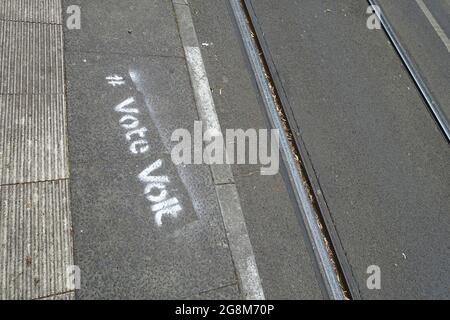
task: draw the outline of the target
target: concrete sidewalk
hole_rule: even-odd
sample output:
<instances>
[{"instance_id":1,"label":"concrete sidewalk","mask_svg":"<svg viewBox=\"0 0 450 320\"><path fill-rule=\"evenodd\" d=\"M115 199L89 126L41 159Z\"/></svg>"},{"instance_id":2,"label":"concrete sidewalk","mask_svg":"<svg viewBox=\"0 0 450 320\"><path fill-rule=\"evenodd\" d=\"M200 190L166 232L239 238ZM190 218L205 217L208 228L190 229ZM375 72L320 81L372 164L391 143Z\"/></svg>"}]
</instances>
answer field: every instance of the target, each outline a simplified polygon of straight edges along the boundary
<instances>
[{"instance_id":1,"label":"concrete sidewalk","mask_svg":"<svg viewBox=\"0 0 450 320\"><path fill-rule=\"evenodd\" d=\"M1 204L0 299L74 298L67 271L74 263L80 268L81 280L79 298L264 298L232 175L228 167L197 166L189 168L172 166L169 155L171 148L170 135L177 128L191 129L206 100L199 95L195 84L210 88L207 82L190 77L190 64L186 63L182 41L200 52L187 5L165 1L136 1L131 5L118 1L69 1L63 5L58 1L0 1L1 36L0 149ZM126 99L132 100L141 116L139 122L146 135L146 147L151 151L136 157L132 152L133 141L128 142L120 114L113 109ZM152 204L145 196L145 184L138 180L139 173L152 167L168 182L163 191L170 199ZM78 5L82 10L83 29L79 30L65 30L65 61L63 55L63 12L70 5ZM69 209L68 139L70 143L72 205ZM175 219L154 219L155 214L175 210ZM69 113L66 117L65 84L68 88ZM75 235L75 262L72 255L72 235ZM216 113L210 96L209 114ZM67 84L64 80L64 61L67 66ZM70 125L70 137L66 133L67 117ZM176 206L168 208L168 202L175 202ZM181 39L176 17L183 35ZM196 66L202 67L200 56ZM206 119L208 115L202 114L200 119Z\"/></svg>"},{"instance_id":2,"label":"concrete sidewalk","mask_svg":"<svg viewBox=\"0 0 450 320\"><path fill-rule=\"evenodd\" d=\"M204 165L174 166L169 153L175 144L170 138L175 129L194 131L194 121L201 120L206 128L269 128L268 123L236 30L226 2L219 0L204 1L164 0L74 0L30 1L0 0L1 45L0 152L1 209L0 216L0 299L292 299L324 298L325 294L306 234L299 224L298 213L286 184L284 168L276 176L259 176L259 165L214 166ZM68 6L78 6L81 11L81 29L68 29L65 25L72 13L66 14ZM69 271L80 271L80 287L75 289L76 279ZM200 28L199 42L194 25Z\"/></svg>"},{"instance_id":3,"label":"concrete sidewalk","mask_svg":"<svg viewBox=\"0 0 450 320\"><path fill-rule=\"evenodd\" d=\"M0 1L1 44L0 149L1 204L0 299L73 298L77 278L72 279L68 271L79 267L81 283L77 296L83 299L249 298L260 299L264 296L232 173L228 166L174 166L170 160L171 134L175 129L185 128L193 132L194 121L202 120L206 126L220 129L189 9L185 1L135 1L131 4L120 1L13 1ZM66 8L74 5L81 9L82 25L81 30L64 28ZM135 114L139 133L123 124ZM126 107L132 104L134 109L128 114ZM71 206L69 206L69 184L71 190ZM71 178L69 183L69 161Z\"/></svg>"}]
</instances>

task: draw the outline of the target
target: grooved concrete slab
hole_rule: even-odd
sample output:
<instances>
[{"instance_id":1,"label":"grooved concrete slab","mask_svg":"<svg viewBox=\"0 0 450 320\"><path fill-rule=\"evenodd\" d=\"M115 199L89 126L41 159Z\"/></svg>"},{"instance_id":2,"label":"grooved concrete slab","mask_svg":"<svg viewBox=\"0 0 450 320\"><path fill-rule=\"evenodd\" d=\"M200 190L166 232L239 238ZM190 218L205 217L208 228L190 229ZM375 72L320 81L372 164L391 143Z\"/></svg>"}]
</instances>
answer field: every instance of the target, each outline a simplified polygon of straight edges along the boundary
<instances>
[{"instance_id":1,"label":"grooved concrete slab","mask_svg":"<svg viewBox=\"0 0 450 320\"><path fill-rule=\"evenodd\" d=\"M61 0L0 0L0 19L3 20L22 21L31 22L46 23L61 24Z\"/></svg>"},{"instance_id":2,"label":"grooved concrete slab","mask_svg":"<svg viewBox=\"0 0 450 320\"><path fill-rule=\"evenodd\" d=\"M48 296L68 291L66 268L73 265L72 254L71 222L68 201L69 194L67 179L49 182L26 184L20 184L0 187L0 299L34 299Z\"/></svg>"},{"instance_id":3,"label":"grooved concrete slab","mask_svg":"<svg viewBox=\"0 0 450 320\"><path fill-rule=\"evenodd\" d=\"M175 166L170 159L170 152L175 143L170 141L173 130L186 127L192 134L194 121L198 119L185 61L178 58L138 57L127 57L111 54L105 55L78 53L67 54L68 104L71 170L72 212L74 219L75 247L75 263L81 267L82 288L77 293L81 299L103 298L160 299L190 297L199 293L216 289L237 281L235 275L209 167L205 165L187 166ZM161 165L155 167L152 176L166 176L169 180L162 182L168 198L176 198L182 210L175 216L164 215L158 226L156 215L159 209L153 209L161 200L149 200L145 190L147 183L140 180L139 175L159 160ZM140 136L133 134L127 139L128 128L129 116L135 116L139 124L136 128L145 128L144 138L150 148L146 151L134 154L130 145Z\"/></svg>"},{"instance_id":4,"label":"grooved concrete slab","mask_svg":"<svg viewBox=\"0 0 450 320\"><path fill-rule=\"evenodd\" d=\"M140 0L127 1L117 0L63 0L63 7L64 13L69 5L78 5L81 9L81 30L68 30L65 34L65 47L68 51L105 52L140 55L184 56L173 12L171 0L160 0L156 1Z\"/></svg>"},{"instance_id":5,"label":"grooved concrete slab","mask_svg":"<svg viewBox=\"0 0 450 320\"><path fill-rule=\"evenodd\" d=\"M37 299L49 297L73 298L73 294L68 294L67 267L73 266L72 249L71 222L69 203L66 124L63 57L62 44L61 7L61 0L0 0L0 271L0 299Z\"/></svg>"},{"instance_id":6,"label":"grooved concrete slab","mask_svg":"<svg viewBox=\"0 0 450 320\"><path fill-rule=\"evenodd\" d=\"M0 184L10 184L51 180L68 178L66 135L66 124L65 99L63 95L0 95Z\"/></svg>"},{"instance_id":7,"label":"grooved concrete slab","mask_svg":"<svg viewBox=\"0 0 450 320\"><path fill-rule=\"evenodd\" d=\"M176 129L185 128L193 132L194 120L198 120L191 88L184 59L178 58L138 57L126 57L115 54L107 54L103 55L84 53L66 53L66 60L68 99L70 106L68 113L70 125L76 120L77 130L70 131L71 151L71 160L82 161L89 161L93 159L109 160L123 157L128 153L131 146L127 141L126 136L127 130L123 129L119 123L124 113L114 111L115 106L127 99L132 97L139 106L140 114L138 118L140 125L149 130L148 136L159 137L150 141L152 154L159 153L168 153L177 142L171 142L171 135ZM123 77L126 83L122 86L118 85L114 86L106 78L116 76ZM148 158L148 153L133 155L133 158ZM133 73L136 77L134 82L129 75Z\"/></svg>"},{"instance_id":8,"label":"grooved concrete slab","mask_svg":"<svg viewBox=\"0 0 450 320\"><path fill-rule=\"evenodd\" d=\"M25 94L64 93L63 53L62 48L62 26L45 24L8 21L0 21L0 94Z\"/></svg>"}]
</instances>

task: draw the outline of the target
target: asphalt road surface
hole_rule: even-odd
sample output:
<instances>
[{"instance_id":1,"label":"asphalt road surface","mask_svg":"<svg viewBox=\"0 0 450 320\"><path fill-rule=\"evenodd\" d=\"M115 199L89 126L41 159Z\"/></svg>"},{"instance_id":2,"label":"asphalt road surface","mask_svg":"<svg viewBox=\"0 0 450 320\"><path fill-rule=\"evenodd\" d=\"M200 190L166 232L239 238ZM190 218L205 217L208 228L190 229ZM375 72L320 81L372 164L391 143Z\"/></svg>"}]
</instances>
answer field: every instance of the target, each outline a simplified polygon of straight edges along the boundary
<instances>
[{"instance_id":1,"label":"asphalt road surface","mask_svg":"<svg viewBox=\"0 0 450 320\"><path fill-rule=\"evenodd\" d=\"M366 299L431 298L447 298L450 286L449 276L450 184L450 150L400 59L383 30L369 30L366 26L368 2L351 0L338 1L283 1L256 0L250 1L254 17L253 21L261 31L259 35L263 39L266 56L272 63L272 74L278 77L287 99L291 124L296 124L309 155L344 251L361 296ZM383 1L386 5L386 12L398 28L439 99L448 109L448 83L449 53L422 12L413 1ZM366 285L366 270L371 265L380 266L382 277L382 290L369 290ZM437 20L446 16L442 11ZM414 28L402 28L403 24ZM437 4L431 6L435 11Z\"/></svg>"},{"instance_id":2,"label":"asphalt road surface","mask_svg":"<svg viewBox=\"0 0 450 320\"><path fill-rule=\"evenodd\" d=\"M450 18L450 3L446 0L427 1L419 0L413 1L381 1L380 3L386 15L390 21L401 43L415 67L422 80L427 86L432 98L438 106L442 113L442 121L447 123L443 126L447 128L447 137L450 130L450 107L448 102L450 99L448 87L450 66L450 39L449 41L450 28L449 24Z\"/></svg>"}]
</instances>

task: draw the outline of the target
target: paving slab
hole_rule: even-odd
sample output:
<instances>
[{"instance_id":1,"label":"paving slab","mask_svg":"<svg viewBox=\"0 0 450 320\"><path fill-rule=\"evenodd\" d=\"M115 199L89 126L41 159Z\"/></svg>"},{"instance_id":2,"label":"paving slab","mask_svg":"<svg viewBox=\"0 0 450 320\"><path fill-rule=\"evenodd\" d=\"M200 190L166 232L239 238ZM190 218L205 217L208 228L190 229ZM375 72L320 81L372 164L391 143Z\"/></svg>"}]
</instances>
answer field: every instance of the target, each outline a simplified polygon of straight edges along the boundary
<instances>
[{"instance_id":1,"label":"paving slab","mask_svg":"<svg viewBox=\"0 0 450 320\"><path fill-rule=\"evenodd\" d=\"M68 279L67 267L73 266L70 210L68 201L69 193L67 180L0 186L0 299L4 300L15 299L37 299L70 291Z\"/></svg>"},{"instance_id":2,"label":"paving slab","mask_svg":"<svg viewBox=\"0 0 450 320\"><path fill-rule=\"evenodd\" d=\"M62 17L61 0L0 0L0 19L3 20L22 21L40 23L62 24Z\"/></svg>"},{"instance_id":3,"label":"paving slab","mask_svg":"<svg viewBox=\"0 0 450 320\"><path fill-rule=\"evenodd\" d=\"M153 153L161 152L168 153L176 143L170 141L173 130L184 128L193 133L194 120L198 120L189 80L185 63L182 58L175 58L169 59L154 57L126 57L122 55L75 54L67 53L66 58L67 73L71 75L67 78L68 98L72 105L69 119L76 118L80 130L70 135L71 143L71 158L80 161L86 161L90 159L108 159L122 157L127 150L131 153L130 149L133 141L142 139L136 134L132 141L128 142L126 135L128 130L122 127L120 121L126 113L114 111L115 107L130 98L134 100L133 104L137 106L140 112L137 118L140 127L145 127L148 131L146 135L160 137L147 142ZM114 76L123 77L124 85L114 84ZM149 153L132 155L136 158L146 158ZM93 87L90 81L94 81L99 87Z\"/></svg>"},{"instance_id":4,"label":"paving slab","mask_svg":"<svg viewBox=\"0 0 450 320\"><path fill-rule=\"evenodd\" d=\"M63 0L63 10L74 5L79 6L81 14L81 29L66 30L65 37L65 47L66 51L105 52L110 52L126 54L143 55L184 56L173 12L172 2L168 0L149 1L145 0L124 1L118 0ZM65 19L70 15L65 14Z\"/></svg>"},{"instance_id":5,"label":"paving slab","mask_svg":"<svg viewBox=\"0 0 450 320\"><path fill-rule=\"evenodd\" d=\"M63 45L62 38L63 30L61 25L10 21L0 21L0 94L51 94L64 93Z\"/></svg>"},{"instance_id":6,"label":"paving slab","mask_svg":"<svg viewBox=\"0 0 450 320\"><path fill-rule=\"evenodd\" d=\"M67 160L65 99L62 94L55 95L0 95L0 184L9 184L45 181L68 178L69 173Z\"/></svg>"},{"instance_id":7,"label":"paving slab","mask_svg":"<svg viewBox=\"0 0 450 320\"><path fill-rule=\"evenodd\" d=\"M63 294L72 290L68 270L73 266L71 224L69 200L66 123L64 88L63 48L60 0L0 0L0 7L0 276L0 299L38 299ZM69 300L73 295L65 295Z\"/></svg>"},{"instance_id":8,"label":"paving slab","mask_svg":"<svg viewBox=\"0 0 450 320\"><path fill-rule=\"evenodd\" d=\"M160 299L188 297L236 283L235 275L209 165L174 166L169 154L174 144L170 139L173 130L184 127L193 133L194 121L198 119L184 59L153 57L130 57L112 54L71 53L66 56L67 64L69 139L71 170L72 211L74 222L75 263L80 266L82 274L82 288L77 293L81 299L104 298ZM176 216L163 215L158 225L157 212L163 209L163 201L175 198L180 208ZM135 122L123 117L132 115L139 119L139 126L147 129L144 136L133 135L130 141L126 139L127 125L134 126ZM155 188L149 191L154 198L150 200L145 189L150 183L138 176L149 168L144 178L151 176L166 176ZM138 149L143 153L133 154L129 145L137 138L147 142ZM116 109L118 105L131 98L130 104Z\"/></svg>"}]
</instances>

